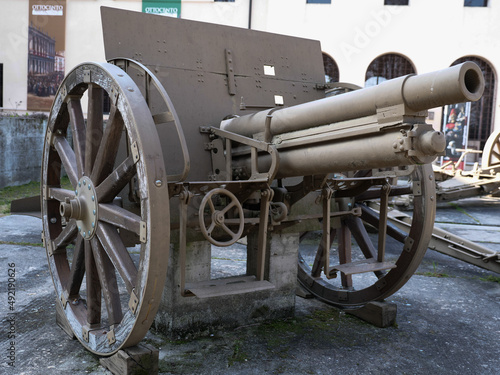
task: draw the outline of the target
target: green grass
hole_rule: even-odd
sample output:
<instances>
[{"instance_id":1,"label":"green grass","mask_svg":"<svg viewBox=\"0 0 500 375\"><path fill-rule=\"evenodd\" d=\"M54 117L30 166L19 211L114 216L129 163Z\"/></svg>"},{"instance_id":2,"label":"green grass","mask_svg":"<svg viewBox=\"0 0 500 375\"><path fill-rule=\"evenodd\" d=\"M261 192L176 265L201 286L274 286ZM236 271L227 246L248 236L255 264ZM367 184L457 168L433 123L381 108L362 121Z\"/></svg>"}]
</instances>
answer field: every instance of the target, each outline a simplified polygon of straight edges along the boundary
<instances>
[{"instance_id":1,"label":"green grass","mask_svg":"<svg viewBox=\"0 0 500 375\"><path fill-rule=\"evenodd\" d=\"M18 199L39 195L40 193L40 186L39 182L30 182L30 183L18 186L14 186L6 187L0 190L0 213L6 214L10 213L10 207L11 201Z\"/></svg>"},{"instance_id":2,"label":"green grass","mask_svg":"<svg viewBox=\"0 0 500 375\"><path fill-rule=\"evenodd\" d=\"M40 183L33 181L27 184L16 186L11 186L0 189L0 214L10 214L10 206L12 201L18 199L41 195L40 194ZM61 180L62 187L68 189L72 189L71 185L67 177L63 177Z\"/></svg>"},{"instance_id":3,"label":"green grass","mask_svg":"<svg viewBox=\"0 0 500 375\"><path fill-rule=\"evenodd\" d=\"M488 275L487 277L481 278L479 279L483 281L495 282L500 284L500 276Z\"/></svg>"}]
</instances>

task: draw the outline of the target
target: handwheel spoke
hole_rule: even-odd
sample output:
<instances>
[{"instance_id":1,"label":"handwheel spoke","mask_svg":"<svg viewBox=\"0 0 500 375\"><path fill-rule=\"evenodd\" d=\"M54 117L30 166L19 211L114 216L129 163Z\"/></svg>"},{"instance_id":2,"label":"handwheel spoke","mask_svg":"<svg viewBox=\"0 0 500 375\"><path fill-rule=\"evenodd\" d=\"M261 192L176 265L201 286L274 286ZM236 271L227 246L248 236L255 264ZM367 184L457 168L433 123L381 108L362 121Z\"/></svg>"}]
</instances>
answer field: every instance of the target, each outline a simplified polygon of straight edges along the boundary
<instances>
[{"instance_id":1,"label":"handwheel spoke","mask_svg":"<svg viewBox=\"0 0 500 375\"><path fill-rule=\"evenodd\" d=\"M100 324L101 320L101 287L92 249L89 241L84 241L86 279L87 301L87 322L89 326Z\"/></svg>"},{"instance_id":2,"label":"handwheel spoke","mask_svg":"<svg viewBox=\"0 0 500 375\"><path fill-rule=\"evenodd\" d=\"M237 205L237 202L233 201L231 201L230 204L229 204L220 211L221 213L221 214L225 215L229 210Z\"/></svg>"},{"instance_id":3,"label":"handwheel spoke","mask_svg":"<svg viewBox=\"0 0 500 375\"><path fill-rule=\"evenodd\" d=\"M54 137L54 146L58 153L65 170L71 183L74 188L78 181L77 163L76 162L75 154L65 137L59 135Z\"/></svg>"},{"instance_id":4,"label":"handwheel spoke","mask_svg":"<svg viewBox=\"0 0 500 375\"><path fill-rule=\"evenodd\" d=\"M70 117L70 120L73 137L73 145L74 149L77 168L78 178L82 177L84 172L85 152L85 125L80 99L80 97L70 97L68 103L68 109Z\"/></svg>"},{"instance_id":5,"label":"handwheel spoke","mask_svg":"<svg viewBox=\"0 0 500 375\"><path fill-rule=\"evenodd\" d=\"M70 273L66 289L70 298L73 296L77 296L79 293L85 272L85 258L84 241L82 237L78 235L73 254L73 258L71 266Z\"/></svg>"},{"instance_id":6,"label":"handwheel spoke","mask_svg":"<svg viewBox=\"0 0 500 375\"><path fill-rule=\"evenodd\" d=\"M96 188L96 193L98 197L99 202L108 202L114 199L118 194L127 184L131 180L135 173L135 163L132 156L129 156Z\"/></svg>"},{"instance_id":7,"label":"handwheel spoke","mask_svg":"<svg viewBox=\"0 0 500 375\"><path fill-rule=\"evenodd\" d=\"M99 275L99 279L101 284L101 288L108 313L108 323L112 325L120 323L123 317L121 306L116 274L114 267L98 239L94 237L91 242L95 261Z\"/></svg>"},{"instance_id":8,"label":"handwheel spoke","mask_svg":"<svg viewBox=\"0 0 500 375\"><path fill-rule=\"evenodd\" d=\"M88 89L88 102L87 123L85 135L85 175L90 176L92 171L98 148L101 142L103 131L103 88L91 83Z\"/></svg>"},{"instance_id":9,"label":"handwheel spoke","mask_svg":"<svg viewBox=\"0 0 500 375\"><path fill-rule=\"evenodd\" d=\"M210 209L210 213L213 214L216 210L216 209L212 200L213 199L209 199L207 203L209 204Z\"/></svg>"},{"instance_id":10,"label":"handwheel spoke","mask_svg":"<svg viewBox=\"0 0 500 375\"><path fill-rule=\"evenodd\" d=\"M95 159L95 163L92 171L91 178L98 186L104 179L113 169L120 142L124 124L122 117L113 104L111 107L110 113L100 146Z\"/></svg>"},{"instance_id":11,"label":"handwheel spoke","mask_svg":"<svg viewBox=\"0 0 500 375\"><path fill-rule=\"evenodd\" d=\"M222 222L221 226L224 231L232 237L230 238L234 238L236 234L229 228L223 223Z\"/></svg>"},{"instance_id":12,"label":"handwheel spoke","mask_svg":"<svg viewBox=\"0 0 500 375\"><path fill-rule=\"evenodd\" d=\"M73 241L77 234L77 227L76 222L75 220L71 220L57 237L53 240L54 250L54 251L58 249L64 248Z\"/></svg>"},{"instance_id":13,"label":"handwheel spoke","mask_svg":"<svg viewBox=\"0 0 500 375\"><path fill-rule=\"evenodd\" d=\"M131 257L123 243L117 231L112 225L104 223L100 223L97 229L97 236L115 268L119 273L125 283L128 293L130 294L134 288L137 278L137 269Z\"/></svg>"}]
</instances>

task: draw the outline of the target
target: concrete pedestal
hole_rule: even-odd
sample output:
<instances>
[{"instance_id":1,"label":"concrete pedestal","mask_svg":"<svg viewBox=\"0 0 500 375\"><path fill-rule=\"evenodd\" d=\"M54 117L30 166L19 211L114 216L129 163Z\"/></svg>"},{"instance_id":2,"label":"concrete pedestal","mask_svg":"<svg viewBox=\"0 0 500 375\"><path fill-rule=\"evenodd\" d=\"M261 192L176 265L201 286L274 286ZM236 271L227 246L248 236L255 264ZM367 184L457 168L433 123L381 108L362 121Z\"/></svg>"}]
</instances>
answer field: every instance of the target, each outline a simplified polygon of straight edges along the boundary
<instances>
[{"instance_id":1,"label":"concrete pedestal","mask_svg":"<svg viewBox=\"0 0 500 375\"><path fill-rule=\"evenodd\" d=\"M252 291L239 288L240 281L228 282L226 294L202 298L198 296L185 297L181 295L180 280L181 275L179 246L172 243L170 255L167 278L161 303L154 325L157 330L171 338L185 337L208 333L220 327L227 328L235 327L272 319L292 316L294 312L299 238L297 234L281 234L273 233L268 235L264 278L267 282L267 287ZM186 260L186 284L199 283L210 285L211 247L207 241L187 243ZM258 232L248 234L246 275L255 275ZM251 290L253 285L261 284L248 284Z\"/></svg>"}]
</instances>

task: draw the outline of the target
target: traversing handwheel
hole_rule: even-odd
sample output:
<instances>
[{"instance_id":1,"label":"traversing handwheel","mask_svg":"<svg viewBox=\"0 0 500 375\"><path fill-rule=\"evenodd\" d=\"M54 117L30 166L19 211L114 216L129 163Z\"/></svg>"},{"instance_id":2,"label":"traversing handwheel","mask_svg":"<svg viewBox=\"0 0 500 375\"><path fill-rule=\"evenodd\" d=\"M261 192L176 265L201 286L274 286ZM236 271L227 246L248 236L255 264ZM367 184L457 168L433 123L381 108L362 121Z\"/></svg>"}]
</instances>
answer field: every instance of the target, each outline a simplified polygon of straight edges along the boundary
<instances>
[{"instance_id":1,"label":"traversing handwheel","mask_svg":"<svg viewBox=\"0 0 500 375\"><path fill-rule=\"evenodd\" d=\"M349 194L349 188L336 193L344 197L337 200L339 207L350 205L361 209L361 216L345 215L331 229L331 240L333 247L329 264L339 264L326 272L340 273L339 278L326 277L322 267L325 252L322 246L316 248L305 241L300 245L299 256L298 279L303 287L317 297L325 302L346 307L354 307L363 305L371 301L382 300L393 294L405 284L418 267L425 253L432 233L435 214L435 185L431 165L416 166L408 180L393 184L384 188L384 184L373 186L363 194L359 195L359 190ZM413 219L409 235L399 230L386 221L388 198L413 193ZM380 197L381 209L376 211L363 203L364 199L374 200ZM378 230L378 236L371 233Z\"/></svg>"},{"instance_id":2,"label":"traversing handwheel","mask_svg":"<svg viewBox=\"0 0 500 375\"><path fill-rule=\"evenodd\" d=\"M211 243L217 246L223 247L232 245L241 237L244 227L244 223L243 208L235 195L226 189L221 188L217 188L208 192L204 197L200 204L199 211L199 220L200 228L205 238ZM219 230L224 237L231 237L225 241L214 238L214 231ZM235 231L229 227L231 225L238 225L238 229ZM236 215L233 214L236 210Z\"/></svg>"},{"instance_id":3,"label":"traversing handwheel","mask_svg":"<svg viewBox=\"0 0 500 375\"><path fill-rule=\"evenodd\" d=\"M42 208L43 234L50 268L58 300L75 335L87 349L99 355L110 355L122 348L134 345L142 340L153 321L160 302L166 274L169 244L169 208L168 189L162 153L152 116L140 91L128 75L118 67L107 63L85 63L76 67L66 76L56 95L48 122L42 162ZM106 92L112 103L107 121L103 121L103 98ZM128 249L122 237L124 233L132 233L138 246ZM66 174L72 189L61 188L61 181ZM128 201L127 189L133 189L136 200ZM88 100L86 120L82 105Z\"/></svg>"}]
</instances>

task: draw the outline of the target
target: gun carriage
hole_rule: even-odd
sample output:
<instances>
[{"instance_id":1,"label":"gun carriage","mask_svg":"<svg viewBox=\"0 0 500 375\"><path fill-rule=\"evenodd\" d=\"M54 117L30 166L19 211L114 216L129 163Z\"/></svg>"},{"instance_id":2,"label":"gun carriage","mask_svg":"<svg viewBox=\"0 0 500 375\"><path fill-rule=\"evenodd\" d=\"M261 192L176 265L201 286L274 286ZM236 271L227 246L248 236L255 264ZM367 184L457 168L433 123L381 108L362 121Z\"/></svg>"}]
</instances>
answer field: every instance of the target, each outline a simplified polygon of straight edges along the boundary
<instances>
[{"instance_id":1,"label":"gun carriage","mask_svg":"<svg viewBox=\"0 0 500 375\"><path fill-rule=\"evenodd\" d=\"M319 229L323 232L319 248L312 253L299 253L297 278L304 287L326 302L344 306L357 306L392 295L408 280L422 259L432 232L435 209L435 186L430 162L445 149L444 136L425 123L426 109L447 104L479 99L485 86L480 69L472 62L424 75L402 77L371 88L326 98L320 44L309 40L105 8L102 11L107 63L86 62L77 66L66 76L57 93L48 122L42 165L42 212L44 241L57 295L72 330L86 348L102 356L138 343L149 329L160 306L172 242L180 260L173 292L183 298L215 297L224 293L247 293L274 288L268 265L270 233L299 233ZM221 247L232 245L246 235L249 239L246 274L226 280L191 283L187 278L189 243L203 241ZM408 235L387 224L388 198L404 194L414 194L413 220ZM385 249L390 236L398 241L396 254L387 255ZM371 210L363 200L380 198L380 213ZM373 242L365 227L365 222L378 229L378 236ZM103 121L103 97L110 100L109 116ZM68 176L70 188L61 183L64 174ZM334 237L338 239L336 251L330 249ZM356 281L359 273L373 278ZM289 272L295 279L296 265Z\"/></svg>"}]
</instances>

